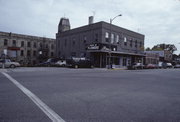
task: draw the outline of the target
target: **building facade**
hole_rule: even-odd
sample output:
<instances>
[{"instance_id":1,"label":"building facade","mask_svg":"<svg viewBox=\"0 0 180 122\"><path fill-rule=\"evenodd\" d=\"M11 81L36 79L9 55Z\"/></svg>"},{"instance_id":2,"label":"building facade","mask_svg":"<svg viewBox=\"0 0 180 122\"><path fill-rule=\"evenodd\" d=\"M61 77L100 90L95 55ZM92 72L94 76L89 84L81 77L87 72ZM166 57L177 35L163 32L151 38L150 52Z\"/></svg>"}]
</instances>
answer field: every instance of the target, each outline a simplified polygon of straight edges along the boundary
<instances>
[{"instance_id":1,"label":"building facade","mask_svg":"<svg viewBox=\"0 0 180 122\"><path fill-rule=\"evenodd\" d=\"M1 58L5 56L5 52L6 54L6 58L8 58L14 61L16 61L23 65L27 66L28 65L34 65L48 59L48 58L56 56L55 55L55 39L41 37L25 35L12 33L2 32L0 32L0 56Z\"/></svg>"},{"instance_id":2,"label":"building facade","mask_svg":"<svg viewBox=\"0 0 180 122\"><path fill-rule=\"evenodd\" d=\"M132 31L104 22L92 23L92 22L88 25L81 27L73 29L70 29L69 19L63 18L60 21L58 29L58 33L56 35L56 53L57 57L67 58L72 57L83 57L90 58L93 62L96 67L105 67L109 64L112 64L118 67L125 67L134 63L135 62L144 62L143 59L145 55L144 54L144 40L145 36L141 34ZM66 28L65 30L61 28Z\"/></svg>"},{"instance_id":3,"label":"building facade","mask_svg":"<svg viewBox=\"0 0 180 122\"><path fill-rule=\"evenodd\" d=\"M147 54L147 52L150 53L158 54L159 56L159 61L162 62L168 63L172 63L172 59L173 55L171 51L167 50L163 50L159 51L146 51Z\"/></svg>"},{"instance_id":4,"label":"building facade","mask_svg":"<svg viewBox=\"0 0 180 122\"><path fill-rule=\"evenodd\" d=\"M145 63L146 65L149 64L154 64L158 65L159 63L159 53L154 52L150 51L145 51L145 55L146 55L145 59Z\"/></svg>"}]
</instances>

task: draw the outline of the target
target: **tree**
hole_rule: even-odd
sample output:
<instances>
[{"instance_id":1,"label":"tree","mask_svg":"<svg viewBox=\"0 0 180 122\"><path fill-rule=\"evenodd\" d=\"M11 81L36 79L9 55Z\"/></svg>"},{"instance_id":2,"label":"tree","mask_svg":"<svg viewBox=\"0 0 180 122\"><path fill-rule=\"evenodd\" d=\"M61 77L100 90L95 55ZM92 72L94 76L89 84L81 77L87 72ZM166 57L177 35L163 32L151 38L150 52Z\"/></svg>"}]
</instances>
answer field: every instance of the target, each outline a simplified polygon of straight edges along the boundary
<instances>
[{"instance_id":1,"label":"tree","mask_svg":"<svg viewBox=\"0 0 180 122\"><path fill-rule=\"evenodd\" d=\"M151 49L155 51L168 50L172 53L177 50L177 49L174 44L160 44L156 45Z\"/></svg>"},{"instance_id":2,"label":"tree","mask_svg":"<svg viewBox=\"0 0 180 122\"><path fill-rule=\"evenodd\" d=\"M152 50L148 47L144 50L149 51L150 51Z\"/></svg>"}]
</instances>

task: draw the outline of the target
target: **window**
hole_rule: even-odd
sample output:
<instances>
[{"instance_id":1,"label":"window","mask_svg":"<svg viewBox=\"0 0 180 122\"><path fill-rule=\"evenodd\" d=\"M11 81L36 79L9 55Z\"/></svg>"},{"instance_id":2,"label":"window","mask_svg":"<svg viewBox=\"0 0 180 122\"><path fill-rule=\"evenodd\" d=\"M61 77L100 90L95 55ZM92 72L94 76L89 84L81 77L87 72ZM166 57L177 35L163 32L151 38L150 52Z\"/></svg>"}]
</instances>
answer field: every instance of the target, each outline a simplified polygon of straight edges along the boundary
<instances>
[{"instance_id":1,"label":"window","mask_svg":"<svg viewBox=\"0 0 180 122\"><path fill-rule=\"evenodd\" d=\"M135 42L135 47L137 47L137 39Z\"/></svg>"},{"instance_id":2,"label":"window","mask_svg":"<svg viewBox=\"0 0 180 122\"><path fill-rule=\"evenodd\" d=\"M127 46L127 39L128 38L124 37L124 45Z\"/></svg>"},{"instance_id":3,"label":"window","mask_svg":"<svg viewBox=\"0 0 180 122\"><path fill-rule=\"evenodd\" d=\"M24 41L21 41L21 47L24 47Z\"/></svg>"},{"instance_id":4,"label":"window","mask_svg":"<svg viewBox=\"0 0 180 122\"><path fill-rule=\"evenodd\" d=\"M142 42L140 42L140 49L142 46Z\"/></svg>"},{"instance_id":5,"label":"window","mask_svg":"<svg viewBox=\"0 0 180 122\"><path fill-rule=\"evenodd\" d=\"M130 45L132 48L132 39L130 39Z\"/></svg>"},{"instance_id":6,"label":"window","mask_svg":"<svg viewBox=\"0 0 180 122\"><path fill-rule=\"evenodd\" d=\"M31 47L31 42L28 42L27 45L27 47Z\"/></svg>"},{"instance_id":7,"label":"window","mask_svg":"<svg viewBox=\"0 0 180 122\"><path fill-rule=\"evenodd\" d=\"M16 40L13 40L13 46L16 46Z\"/></svg>"},{"instance_id":8,"label":"window","mask_svg":"<svg viewBox=\"0 0 180 122\"><path fill-rule=\"evenodd\" d=\"M42 43L39 44L40 48L42 48Z\"/></svg>"},{"instance_id":9,"label":"window","mask_svg":"<svg viewBox=\"0 0 180 122\"><path fill-rule=\"evenodd\" d=\"M111 34L111 43L114 43L114 38L115 40L114 35L114 34Z\"/></svg>"},{"instance_id":10,"label":"window","mask_svg":"<svg viewBox=\"0 0 180 122\"><path fill-rule=\"evenodd\" d=\"M107 31L105 34L105 41L108 42L109 42L109 33Z\"/></svg>"},{"instance_id":11,"label":"window","mask_svg":"<svg viewBox=\"0 0 180 122\"><path fill-rule=\"evenodd\" d=\"M123 58L123 66L126 66L127 64L127 59L125 58Z\"/></svg>"},{"instance_id":12,"label":"window","mask_svg":"<svg viewBox=\"0 0 180 122\"><path fill-rule=\"evenodd\" d=\"M36 48L37 46L36 42L34 42L33 47Z\"/></svg>"},{"instance_id":13,"label":"window","mask_svg":"<svg viewBox=\"0 0 180 122\"><path fill-rule=\"evenodd\" d=\"M119 35L117 35L116 38L116 43L119 43Z\"/></svg>"},{"instance_id":14,"label":"window","mask_svg":"<svg viewBox=\"0 0 180 122\"><path fill-rule=\"evenodd\" d=\"M35 51L33 51L33 56L36 56L37 52Z\"/></svg>"},{"instance_id":15,"label":"window","mask_svg":"<svg viewBox=\"0 0 180 122\"><path fill-rule=\"evenodd\" d=\"M8 40L6 39L4 39L4 46L7 46L8 44Z\"/></svg>"},{"instance_id":16,"label":"window","mask_svg":"<svg viewBox=\"0 0 180 122\"><path fill-rule=\"evenodd\" d=\"M29 49L27 52L27 56L31 56L31 51Z\"/></svg>"},{"instance_id":17,"label":"window","mask_svg":"<svg viewBox=\"0 0 180 122\"><path fill-rule=\"evenodd\" d=\"M85 35L83 38L83 42L86 43L87 39L87 37Z\"/></svg>"},{"instance_id":18,"label":"window","mask_svg":"<svg viewBox=\"0 0 180 122\"><path fill-rule=\"evenodd\" d=\"M51 51L51 57L55 56L54 55L53 51L52 53Z\"/></svg>"},{"instance_id":19,"label":"window","mask_svg":"<svg viewBox=\"0 0 180 122\"><path fill-rule=\"evenodd\" d=\"M22 49L20 55L23 56L24 56L24 51Z\"/></svg>"}]
</instances>

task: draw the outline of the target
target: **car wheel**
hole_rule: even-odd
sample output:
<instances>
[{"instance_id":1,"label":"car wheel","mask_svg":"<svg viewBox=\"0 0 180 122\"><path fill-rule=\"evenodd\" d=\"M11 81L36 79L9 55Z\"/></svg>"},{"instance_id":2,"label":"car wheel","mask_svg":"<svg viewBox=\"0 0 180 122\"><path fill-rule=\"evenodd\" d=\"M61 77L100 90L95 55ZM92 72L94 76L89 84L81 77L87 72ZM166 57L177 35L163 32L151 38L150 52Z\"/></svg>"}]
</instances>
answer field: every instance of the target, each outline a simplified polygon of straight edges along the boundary
<instances>
[{"instance_id":1,"label":"car wheel","mask_svg":"<svg viewBox=\"0 0 180 122\"><path fill-rule=\"evenodd\" d=\"M14 65L10 65L10 68L14 68L17 67L13 64Z\"/></svg>"}]
</instances>

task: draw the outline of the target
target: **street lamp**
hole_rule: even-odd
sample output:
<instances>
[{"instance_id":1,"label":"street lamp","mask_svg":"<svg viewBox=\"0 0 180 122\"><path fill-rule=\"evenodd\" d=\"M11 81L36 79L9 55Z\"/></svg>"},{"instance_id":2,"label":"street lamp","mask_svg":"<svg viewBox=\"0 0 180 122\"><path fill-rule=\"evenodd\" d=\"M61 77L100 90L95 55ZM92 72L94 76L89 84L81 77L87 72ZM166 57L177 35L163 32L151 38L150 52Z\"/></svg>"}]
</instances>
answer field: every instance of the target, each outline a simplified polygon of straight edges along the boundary
<instances>
[{"instance_id":1,"label":"street lamp","mask_svg":"<svg viewBox=\"0 0 180 122\"><path fill-rule=\"evenodd\" d=\"M110 36L109 49L109 66L108 67L109 69L112 68L111 59L111 48L112 36L111 38L112 34L112 23L114 19L120 16L122 16L122 14L120 14L116 16L112 19L110 19Z\"/></svg>"}]
</instances>

